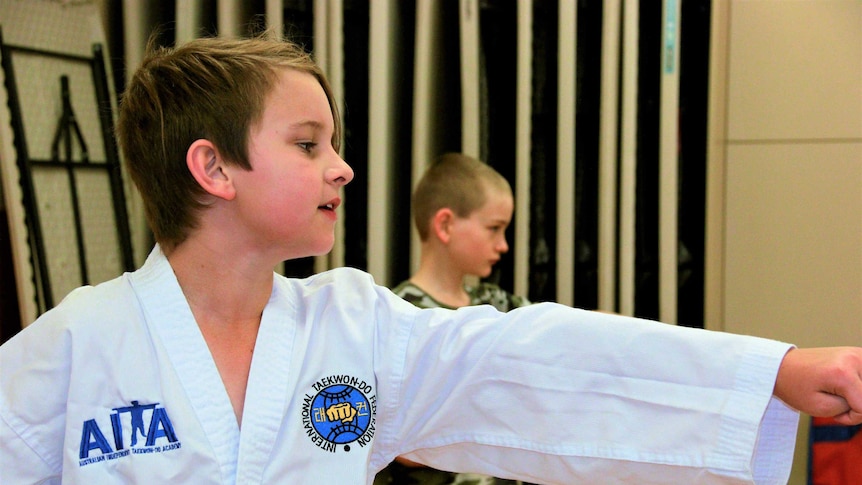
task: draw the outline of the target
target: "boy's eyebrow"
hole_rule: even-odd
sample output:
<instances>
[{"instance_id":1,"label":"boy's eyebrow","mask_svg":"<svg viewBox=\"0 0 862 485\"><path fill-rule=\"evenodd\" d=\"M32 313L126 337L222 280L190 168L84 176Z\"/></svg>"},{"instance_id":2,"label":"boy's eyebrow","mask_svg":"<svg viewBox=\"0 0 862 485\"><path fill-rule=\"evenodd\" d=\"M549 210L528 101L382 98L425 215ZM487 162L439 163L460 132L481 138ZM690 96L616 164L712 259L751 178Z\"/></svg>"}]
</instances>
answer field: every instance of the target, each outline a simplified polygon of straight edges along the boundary
<instances>
[{"instance_id":1,"label":"boy's eyebrow","mask_svg":"<svg viewBox=\"0 0 862 485\"><path fill-rule=\"evenodd\" d=\"M290 128L301 128L308 127L319 130L323 128L323 124L317 121L313 120L306 120L304 121L297 122L289 125Z\"/></svg>"}]
</instances>

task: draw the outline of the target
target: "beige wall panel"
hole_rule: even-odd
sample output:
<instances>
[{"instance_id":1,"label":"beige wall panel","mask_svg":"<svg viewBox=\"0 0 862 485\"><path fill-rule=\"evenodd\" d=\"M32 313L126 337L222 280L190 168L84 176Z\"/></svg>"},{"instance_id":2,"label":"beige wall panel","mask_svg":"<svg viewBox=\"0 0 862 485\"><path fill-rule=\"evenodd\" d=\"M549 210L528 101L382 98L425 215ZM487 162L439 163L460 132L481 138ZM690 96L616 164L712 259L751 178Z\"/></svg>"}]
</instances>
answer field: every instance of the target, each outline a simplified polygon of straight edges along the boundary
<instances>
[{"instance_id":1,"label":"beige wall panel","mask_svg":"<svg viewBox=\"0 0 862 485\"><path fill-rule=\"evenodd\" d=\"M859 83L862 78L862 3L858 0L796 0L768 1L740 0L734 2L731 10L728 106L728 139L787 139L862 138L862 90Z\"/></svg>"},{"instance_id":2,"label":"beige wall panel","mask_svg":"<svg viewBox=\"0 0 862 485\"><path fill-rule=\"evenodd\" d=\"M834 345L862 345L862 322L858 319L862 311L862 142L853 143L765 145L732 145L728 147L727 170L725 265L725 329L730 332L751 334L788 341L804 347Z\"/></svg>"}]
</instances>

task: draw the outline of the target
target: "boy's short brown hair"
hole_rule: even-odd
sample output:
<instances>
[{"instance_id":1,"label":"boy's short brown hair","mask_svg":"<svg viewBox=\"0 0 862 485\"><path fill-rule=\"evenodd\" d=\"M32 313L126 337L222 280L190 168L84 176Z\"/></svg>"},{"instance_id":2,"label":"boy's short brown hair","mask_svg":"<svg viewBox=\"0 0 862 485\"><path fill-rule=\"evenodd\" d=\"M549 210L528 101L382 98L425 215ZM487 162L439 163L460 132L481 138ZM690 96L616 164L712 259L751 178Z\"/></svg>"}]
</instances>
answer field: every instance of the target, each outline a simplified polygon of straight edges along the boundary
<instances>
[{"instance_id":1,"label":"boy's short brown hair","mask_svg":"<svg viewBox=\"0 0 862 485\"><path fill-rule=\"evenodd\" d=\"M467 217L486 203L488 186L511 193L511 188L507 180L488 164L462 153L446 153L438 158L427 170L417 185L412 197L412 208L414 221L422 241L426 241L430 233L430 221L441 208L449 208L459 217Z\"/></svg>"},{"instance_id":2,"label":"boy's short brown hair","mask_svg":"<svg viewBox=\"0 0 862 485\"><path fill-rule=\"evenodd\" d=\"M121 101L117 127L118 142L123 151L126 166L143 199L147 218L156 240L167 252L184 241L197 224L199 211L205 208L201 197L206 194L189 172L185 161L188 148L197 138L212 141L227 162L252 170L248 158L248 137L251 129L262 117L266 97L276 84L279 69L288 68L311 74L320 82L329 101L335 124L333 143L337 150L340 137L340 120L330 87L322 71L302 48L290 42L274 40L262 35L251 39L200 38L175 48L158 48L151 38L147 55L131 79Z\"/></svg>"}]
</instances>

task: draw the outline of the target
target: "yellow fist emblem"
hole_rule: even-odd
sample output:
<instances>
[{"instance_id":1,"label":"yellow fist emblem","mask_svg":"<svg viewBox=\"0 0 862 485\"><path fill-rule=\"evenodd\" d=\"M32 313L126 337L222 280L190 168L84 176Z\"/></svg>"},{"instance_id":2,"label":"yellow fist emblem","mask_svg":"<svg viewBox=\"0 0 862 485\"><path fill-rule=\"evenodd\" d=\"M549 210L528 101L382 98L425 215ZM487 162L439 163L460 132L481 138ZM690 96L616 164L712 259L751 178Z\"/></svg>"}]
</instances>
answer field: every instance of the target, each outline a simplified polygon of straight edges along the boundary
<instances>
[{"instance_id":1,"label":"yellow fist emblem","mask_svg":"<svg viewBox=\"0 0 862 485\"><path fill-rule=\"evenodd\" d=\"M342 402L331 406L326 411L326 415L330 421L340 421L343 423L351 422L357 414L357 410L348 402Z\"/></svg>"}]
</instances>

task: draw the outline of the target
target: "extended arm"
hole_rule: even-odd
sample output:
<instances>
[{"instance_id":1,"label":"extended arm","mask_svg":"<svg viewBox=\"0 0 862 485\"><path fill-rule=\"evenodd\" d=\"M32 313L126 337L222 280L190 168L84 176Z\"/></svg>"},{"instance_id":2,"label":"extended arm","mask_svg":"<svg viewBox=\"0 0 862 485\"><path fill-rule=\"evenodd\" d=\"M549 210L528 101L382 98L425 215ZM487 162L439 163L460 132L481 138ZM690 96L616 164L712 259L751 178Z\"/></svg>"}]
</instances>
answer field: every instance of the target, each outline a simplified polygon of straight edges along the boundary
<instances>
[{"instance_id":1,"label":"extended arm","mask_svg":"<svg viewBox=\"0 0 862 485\"><path fill-rule=\"evenodd\" d=\"M381 389L394 389L378 400L379 448L383 465L398 455L440 469L481 472L489 475L541 483L625 483L636 476L640 483L715 483L729 479L762 483L787 483L799 416L773 394L777 372L791 345L763 339L678 327L618 316L574 310L554 304L537 304L500 315L488 308L463 308L454 313L423 313L406 329L410 335L393 340L408 345L399 367L380 369ZM386 379L394 376L397 387Z\"/></svg>"}]
</instances>

